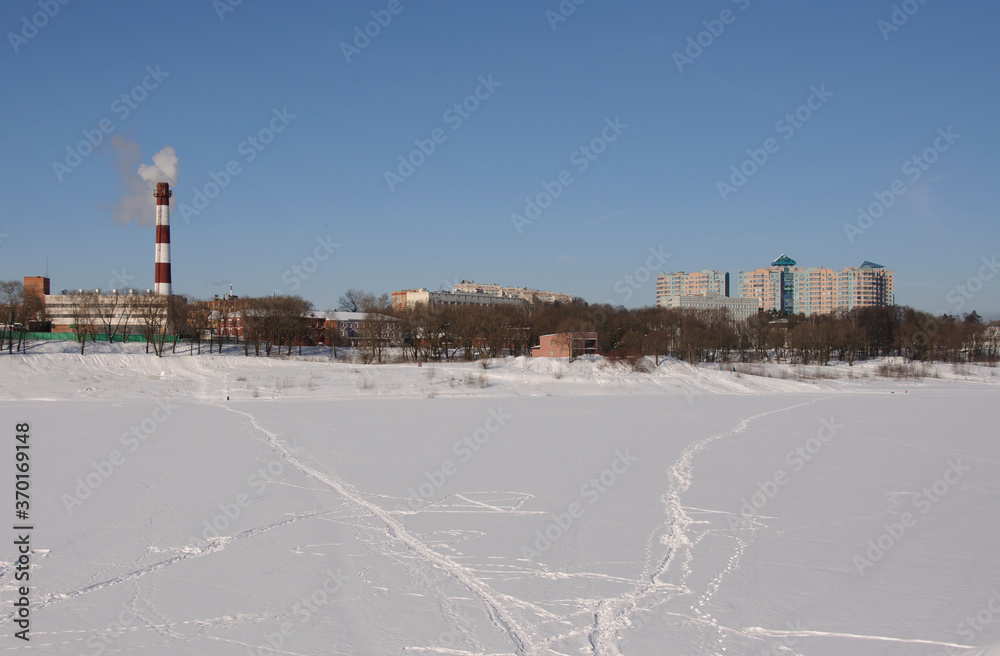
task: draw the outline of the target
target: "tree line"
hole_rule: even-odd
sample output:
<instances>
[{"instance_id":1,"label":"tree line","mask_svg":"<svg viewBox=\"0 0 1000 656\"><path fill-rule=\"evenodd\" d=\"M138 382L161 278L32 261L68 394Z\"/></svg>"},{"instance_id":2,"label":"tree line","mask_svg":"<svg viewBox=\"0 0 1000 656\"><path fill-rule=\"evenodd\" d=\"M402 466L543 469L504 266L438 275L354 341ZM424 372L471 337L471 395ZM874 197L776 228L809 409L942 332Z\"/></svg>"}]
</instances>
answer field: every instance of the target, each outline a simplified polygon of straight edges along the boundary
<instances>
[{"instance_id":1,"label":"tree line","mask_svg":"<svg viewBox=\"0 0 1000 656\"><path fill-rule=\"evenodd\" d=\"M961 316L931 314L903 306L859 308L848 312L808 316L762 312L737 322L725 310L698 311L650 307L632 308L576 301L550 304L436 305L394 309L388 296L352 289L339 298L338 311L359 313L349 323L351 330L307 316L314 306L298 295L246 298L227 303L223 312L213 302L152 295L103 295L93 292L75 293L69 307L81 351L101 333L110 341L125 341L135 334L143 335L147 350L162 356L168 335L188 341L191 352L208 338L211 353L225 341L241 343L245 355L291 354L293 346L323 344L337 357L337 348L348 346L365 362L384 362L391 351L392 358L414 361L498 358L507 355L529 355L544 334L597 332L598 352L608 357L636 361L647 356L682 359L691 362L781 362L826 364L832 360L853 361L891 355L919 361L995 362L1000 354L1000 322L985 323L976 312ZM20 350L29 324L44 319L37 298L25 297L21 282L0 280L0 349ZM243 328L236 337L223 326L237 319ZM169 340L175 352L177 339Z\"/></svg>"}]
</instances>

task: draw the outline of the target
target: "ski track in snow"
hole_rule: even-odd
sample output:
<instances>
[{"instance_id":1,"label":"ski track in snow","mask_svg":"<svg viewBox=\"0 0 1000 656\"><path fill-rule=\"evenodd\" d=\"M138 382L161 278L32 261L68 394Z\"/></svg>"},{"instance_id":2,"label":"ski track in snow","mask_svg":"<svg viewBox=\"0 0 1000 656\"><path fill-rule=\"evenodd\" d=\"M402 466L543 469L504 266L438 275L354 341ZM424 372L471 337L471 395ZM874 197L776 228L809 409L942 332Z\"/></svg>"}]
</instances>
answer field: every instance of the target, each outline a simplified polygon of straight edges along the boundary
<instances>
[{"instance_id":1,"label":"ski track in snow","mask_svg":"<svg viewBox=\"0 0 1000 656\"><path fill-rule=\"evenodd\" d=\"M652 543L661 529L652 532L647 549L647 564L643 574L631 590L619 596L597 602L592 627L546 637L534 636L516 620L504 604L508 603L537 612L542 610L533 604L499 593L477 577L474 569L462 565L443 555L409 532L392 514L366 499L362 492L344 480L306 465L273 433L260 424L251 413L208 401L207 386L199 385L199 394L204 402L245 417L254 428L266 436L267 443L281 454L296 469L330 487L357 508L377 518L391 538L398 540L427 561L448 573L480 598L493 622L509 636L518 656L536 654L540 646L553 653L550 644L570 637L589 633L589 640L595 656L623 656L618 644L619 634L631 626L630 616L649 596L659 596L652 600L652 609L678 594L692 593L686 583L693 571L694 548L705 534L692 541L686 532L692 521L681 502L681 495L693 484L693 460L698 453L716 441L742 433L757 419L809 405L830 397L824 397L765 412L743 419L732 430L705 438L687 447L675 463L668 469L669 487L662 499L666 508L666 532L659 537L667 552L655 559L659 561L655 567L649 564L653 560ZM737 545L725 569L717 573L692 607L696 621L717 633L719 644L723 633L747 635L742 631L725 628L702 610L729 574L737 568L748 541L737 534ZM680 585L660 581L682 552ZM455 650L454 653L473 653ZM464 627L459 627L470 638Z\"/></svg>"},{"instance_id":2,"label":"ski track in snow","mask_svg":"<svg viewBox=\"0 0 1000 656\"><path fill-rule=\"evenodd\" d=\"M505 632L513 643L517 656L530 656L538 652L529 635L505 606L506 602L522 603L520 601L500 594L478 579L471 570L436 552L412 534L386 510L364 498L352 485L334 476L319 471L302 462L270 431L260 424L252 414L226 406L217 406L247 418L253 427L266 436L268 444L281 453L287 462L303 473L323 483L335 491L357 508L366 512L378 519L384 526L390 537L400 541L429 562L445 571L479 597L486 607L491 620Z\"/></svg>"},{"instance_id":3,"label":"ski track in snow","mask_svg":"<svg viewBox=\"0 0 1000 656\"><path fill-rule=\"evenodd\" d=\"M707 610L715 595L730 574L737 570L756 531L738 530L723 532L691 517L695 514L729 513L685 506L681 499L694 483L694 458L717 441L739 435L758 419L834 398L817 389L796 391L814 394L816 398L741 419L735 427L687 445L667 471L667 488L662 497L664 519L646 541L643 571L638 580L587 572L549 571L501 564L463 565L461 553L449 546L464 538L444 530L417 537L396 517L425 512L538 513L518 509L531 496L510 491L511 505L479 500L469 493L435 501L413 513L389 511L372 501L380 496L365 493L343 479L317 468L317 461L277 437L252 414L221 402L230 391L240 388L230 381L243 357L173 359L167 362L140 358L134 363L113 355L90 353L78 357L80 368L93 373L79 382L93 384L126 374L171 379L168 396L184 398L236 414L246 420L290 466L340 495L354 510L348 519L374 519L378 524L365 526L390 540L363 539L372 550L412 569L426 590L437 597L442 619L472 648L407 646L403 651L479 656L511 656L511 652L494 652L478 644L472 627L443 588L431 580L444 576L462 585L480 600L493 624L510 639L514 656L528 656L541 653L563 655L553 645L572 639L587 641L594 656L622 656L622 635L637 624L632 619L640 612L656 611L669 601L691 599L687 614L669 611L696 632L701 654L718 654L726 649L725 637L752 639L794 637L900 643L971 650L975 648L946 642L803 630L783 631L757 627L735 628L722 626ZM180 552L159 562L143 564L157 550L150 550L115 577L107 570L97 572L86 585L70 592L48 594L32 604L37 610L122 584L155 586L156 577L144 578L186 560L221 552L238 540L249 539L299 520L335 512L325 511L298 515L270 525L254 527L228 537L211 539L205 546L190 545L163 550ZM500 592L483 580L489 577L561 579L589 577L631 587L620 595L600 599L557 599L546 602L551 608ZM206 634L206 629L274 619L272 614L229 616L172 623L149 604L141 625L127 630L151 629L158 637L181 641L196 637L253 649L258 646ZM680 362L664 366L685 370L683 377L650 378L653 387L681 391L688 397L705 393L747 393L747 385L737 379L705 372ZM691 585L703 539L724 535L734 542L725 565L695 591ZM524 370L499 369L499 382L509 395L539 396ZM27 359L21 379L43 375L51 364L42 356ZM759 390L789 391L789 382L759 378L753 381ZM636 385L635 381L610 376L587 381L597 385ZM277 372L290 371L284 363L261 360L255 363ZM193 636L175 633L175 629L192 623L202 629ZM70 642L32 643L32 647L55 647ZM48 638L84 632L34 633ZM15 618L12 612L0 619L0 626ZM436 367L442 377L452 371L446 366ZM130 603L134 610L140 596L137 589ZM450 557L440 552L450 549L457 555ZM10 592L10 581L0 591ZM414 567L421 560L429 567ZM0 569L0 579L9 572Z\"/></svg>"},{"instance_id":4,"label":"ski track in snow","mask_svg":"<svg viewBox=\"0 0 1000 656\"><path fill-rule=\"evenodd\" d=\"M698 453L716 441L742 433L757 419L812 404L825 399L825 397L754 415L741 420L735 429L703 439L688 446L668 471L669 487L662 500L666 508L666 530L660 537L660 543L666 547L665 555L654 558L653 545L660 528L652 533L647 548L647 564L643 575L633 589L617 597L601 601L594 615L594 622L590 640L595 656L623 656L618 644L618 634L631 626L630 616L646 598L653 597L650 608L655 608L676 595L691 593L686 583L693 571L691 565L694 555L693 548L697 543L690 540L686 530L693 523L681 501L681 496L693 484L693 460ZM719 631L723 630L715 620L701 610L707 604L726 576L736 568L747 543L737 535L738 545L726 568L717 574L692 608L700 622ZM679 562L680 584L661 581L675 561ZM676 558L682 553L682 560ZM650 563L658 561L654 567Z\"/></svg>"}]
</instances>

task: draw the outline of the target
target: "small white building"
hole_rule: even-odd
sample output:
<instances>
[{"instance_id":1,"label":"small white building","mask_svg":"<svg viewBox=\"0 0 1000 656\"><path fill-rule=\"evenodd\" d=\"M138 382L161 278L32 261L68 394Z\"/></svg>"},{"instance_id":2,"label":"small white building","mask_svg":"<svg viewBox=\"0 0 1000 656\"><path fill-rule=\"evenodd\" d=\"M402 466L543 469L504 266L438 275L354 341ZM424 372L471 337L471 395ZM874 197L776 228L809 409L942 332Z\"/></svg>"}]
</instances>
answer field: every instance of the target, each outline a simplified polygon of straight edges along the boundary
<instances>
[{"instance_id":1,"label":"small white building","mask_svg":"<svg viewBox=\"0 0 1000 656\"><path fill-rule=\"evenodd\" d=\"M724 309L729 311L731 317L737 321L743 321L758 313L759 301L755 298L727 297L714 294L704 295L682 295L664 296L658 299L657 307L697 310L715 310Z\"/></svg>"}]
</instances>

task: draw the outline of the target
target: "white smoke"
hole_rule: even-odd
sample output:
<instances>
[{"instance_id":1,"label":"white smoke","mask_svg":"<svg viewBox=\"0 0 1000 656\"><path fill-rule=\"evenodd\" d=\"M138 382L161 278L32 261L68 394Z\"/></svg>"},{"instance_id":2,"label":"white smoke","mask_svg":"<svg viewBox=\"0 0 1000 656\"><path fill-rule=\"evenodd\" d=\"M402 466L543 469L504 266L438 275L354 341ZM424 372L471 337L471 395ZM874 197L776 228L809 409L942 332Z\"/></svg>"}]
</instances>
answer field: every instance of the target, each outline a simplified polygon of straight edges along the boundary
<instances>
[{"instance_id":1,"label":"white smoke","mask_svg":"<svg viewBox=\"0 0 1000 656\"><path fill-rule=\"evenodd\" d=\"M167 146L152 156L153 165L143 164L139 166L138 171L139 176L148 183L151 189L155 189L157 182L167 182L172 186L176 185L178 173L178 159L172 146Z\"/></svg>"},{"instance_id":2,"label":"white smoke","mask_svg":"<svg viewBox=\"0 0 1000 656\"><path fill-rule=\"evenodd\" d=\"M119 135L114 135L109 142L117 154L116 169L118 177L117 185L122 195L117 205L111 210L115 222L124 225L134 222L140 225L155 225L155 199L152 194L158 182L168 182L173 188L178 180L178 160L174 147L166 146L152 156L152 164L140 163L141 149L138 144Z\"/></svg>"}]
</instances>

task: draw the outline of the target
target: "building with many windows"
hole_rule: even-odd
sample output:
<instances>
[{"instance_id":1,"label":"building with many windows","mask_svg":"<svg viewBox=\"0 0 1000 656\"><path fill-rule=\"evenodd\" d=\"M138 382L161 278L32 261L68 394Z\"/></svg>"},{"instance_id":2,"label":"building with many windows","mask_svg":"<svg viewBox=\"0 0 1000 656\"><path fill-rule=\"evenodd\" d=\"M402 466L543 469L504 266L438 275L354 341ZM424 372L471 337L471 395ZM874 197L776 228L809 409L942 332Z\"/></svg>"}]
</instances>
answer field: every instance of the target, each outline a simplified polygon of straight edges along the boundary
<instances>
[{"instance_id":1,"label":"building with many windows","mask_svg":"<svg viewBox=\"0 0 1000 656\"><path fill-rule=\"evenodd\" d=\"M742 321L759 312L759 304L756 298L725 297L714 294L705 295L675 295L658 298L657 306L663 308L673 308L691 310L727 310L731 318L737 321Z\"/></svg>"},{"instance_id":2,"label":"building with many windows","mask_svg":"<svg viewBox=\"0 0 1000 656\"><path fill-rule=\"evenodd\" d=\"M519 296L500 296L492 294L451 291L431 291L423 288L419 289L397 291L392 293L392 305L393 309L412 308L419 304L436 305L465 305L469 304L482 305L493 305L506 304L521 305L527 301Z\"/></svg>"},{"instance_id":3,"label":"building with many windows","mask_svg":"<svg viewBox=\"0 0 1000 656\"><path fill-rule=\"evenodd\" d=\"M669 274L661 272L657 279L656 293L657 303L663 298L671 296L704 296L710 294L725 297L729 297L729 274L715 270L702 270L695 272L673 272Z\"/></svg>"},{"instance_id":4,"label":"building with many windows","mask_svg":"<svg viewBox=\"0 0 1000 656\"><path fill-rule=\"evenodd\" d=\"M523 287L508 287L493 283L489 284L482 284L464 280L453 285L453 291L462 293L485 294L503 297L518 297L530 302L550 303L561 302L567 303L572 301L574 297L570 294L536 290Z\"/></svg>"},{"instance_id":5,"label":"building with many windows","mask_svg":"<svg viewBox=\"0 0 1000 656\"><path fill-rule=\"evenodd\" d=\"M847 267L840 271L822 267L798 267L796 262L783 254L768 267L739 273L738 281L740 296L756 298L762 310L773 310L787 314L824 314L864 307L890 306L894 304L893 272L880 265L865 261L860 267Z\"/></svg>"},{"instance_id":6,"label":"building with many windows","mask_svg":"<svg viewBox=\"0 0 1000 656\"><path fill-rule=\"evenodd\" d=\"M856 308L895 305L893 271L887 270L881 265L866 261L860 267L846 268L839 274L839 291L838 302L840 309L851 310Z\"/></svg>"}]
</instances>

